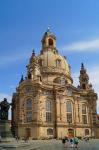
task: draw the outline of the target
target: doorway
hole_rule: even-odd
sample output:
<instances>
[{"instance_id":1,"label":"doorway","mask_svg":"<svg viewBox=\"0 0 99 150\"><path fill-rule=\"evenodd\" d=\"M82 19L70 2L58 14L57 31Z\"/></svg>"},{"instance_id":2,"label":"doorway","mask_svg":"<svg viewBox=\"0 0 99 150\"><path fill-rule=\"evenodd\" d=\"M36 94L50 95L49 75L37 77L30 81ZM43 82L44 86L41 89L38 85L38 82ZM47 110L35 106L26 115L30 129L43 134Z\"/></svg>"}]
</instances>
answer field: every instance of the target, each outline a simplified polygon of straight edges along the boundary
<instances>
[{"instance_id":1,"label":"doorway","mask_svg":"<svg viewBox=\"0 0 99 150\"><path fill-rule=\"evenodd\" d=\"M74 137L74 129L68 129L68 137Z\"/></svg>"},{"instance_id":2,"label":"doorway","mask_svg":"<svg viewBox=\"0 0 99 150\"><path fill-rule=\"evenodd\" d=\"M31 129L30 128L26 128L26 138L32 137L31 136Z\"/></svg>"}]
</instances>

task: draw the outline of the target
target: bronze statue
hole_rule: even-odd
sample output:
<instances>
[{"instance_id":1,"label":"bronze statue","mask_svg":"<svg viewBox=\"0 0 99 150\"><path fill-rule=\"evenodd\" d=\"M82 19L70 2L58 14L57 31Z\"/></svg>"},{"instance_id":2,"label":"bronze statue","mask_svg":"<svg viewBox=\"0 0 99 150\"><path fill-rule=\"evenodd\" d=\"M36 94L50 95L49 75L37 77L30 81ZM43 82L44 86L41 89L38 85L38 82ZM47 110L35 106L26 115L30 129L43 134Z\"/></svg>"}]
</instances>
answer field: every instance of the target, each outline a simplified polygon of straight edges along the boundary
<instances>
[{"instance_id":1,"label":"bronze statue","mask_svg":"<svg viewBox=\"0 0 99 150\"><path fill-rule=\"evenodd\" d=\"M8 120L8 112L11 104L7 102L7 99L5 97L4 99L0 104L0 120Z\"/></svg>"}]
</instances>

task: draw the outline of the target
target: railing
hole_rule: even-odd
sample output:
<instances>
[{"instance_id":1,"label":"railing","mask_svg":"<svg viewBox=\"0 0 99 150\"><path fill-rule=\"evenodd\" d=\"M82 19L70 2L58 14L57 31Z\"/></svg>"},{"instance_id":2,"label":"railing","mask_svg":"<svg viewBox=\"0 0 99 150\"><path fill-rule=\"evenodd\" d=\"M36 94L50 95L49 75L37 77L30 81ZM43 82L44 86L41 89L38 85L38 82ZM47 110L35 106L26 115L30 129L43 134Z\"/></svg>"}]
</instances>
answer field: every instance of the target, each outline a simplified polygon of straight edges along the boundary
<instances>
[{"instance_id":1,"label":"railing","mask_svg":"<svg viewBox=\"0 0 99 150\"><path fill-rule=\"evenodd\" d=\"M42 67L41 70L41 72L47 73L51 73L49 72L54 73L61 73L59 74L67 72L68 75L70 73L64 69L60 68L52 67Z\"/></svg>"}]
</instances>

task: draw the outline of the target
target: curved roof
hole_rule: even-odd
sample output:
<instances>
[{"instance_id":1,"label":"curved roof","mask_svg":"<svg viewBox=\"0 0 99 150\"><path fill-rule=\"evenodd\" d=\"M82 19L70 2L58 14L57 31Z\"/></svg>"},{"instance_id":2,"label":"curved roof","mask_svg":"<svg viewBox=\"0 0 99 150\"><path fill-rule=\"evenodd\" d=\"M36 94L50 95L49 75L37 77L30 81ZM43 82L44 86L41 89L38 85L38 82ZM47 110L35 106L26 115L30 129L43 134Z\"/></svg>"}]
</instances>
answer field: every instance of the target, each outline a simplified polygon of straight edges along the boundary
<instances>
[{"instance_id":1,"label":"curved roof","mask_svg":"<svg viewBox=\"0 0 99 150\"><path fill-rule=\"evenodd\" d=\"M70 75L70 68L68 63L66 59L59 54L55 53L55 54L51 51L50 50L48 51L43 52L43 54L41 54L38 56L38 60L43 60L43 66L41 67L49 67L63 69L64 70L64 74L69 75ZM56 61L59 60L60 60L60 66L56 66Z\"/></svg>"}]
</instances>

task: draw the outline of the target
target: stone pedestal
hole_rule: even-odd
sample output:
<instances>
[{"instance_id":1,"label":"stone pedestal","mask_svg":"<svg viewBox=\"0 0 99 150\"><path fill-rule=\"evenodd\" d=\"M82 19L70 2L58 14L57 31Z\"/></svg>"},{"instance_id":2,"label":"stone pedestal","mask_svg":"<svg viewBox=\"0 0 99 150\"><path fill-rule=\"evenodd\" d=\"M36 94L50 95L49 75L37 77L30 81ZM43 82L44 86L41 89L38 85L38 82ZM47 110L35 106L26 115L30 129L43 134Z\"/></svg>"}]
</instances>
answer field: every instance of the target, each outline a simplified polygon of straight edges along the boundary
<instances>
[{"instance_id":1,"label":"stone pedestal","mask_svg":"<svg viewBox=\"0 0 99 150\"><path fill-rule=\"evenodd\" d=\"M10 121L8 120L0 120L0 129L1 141L4 142L8 142L14 140L13 136L12 135L10 125Z\"/></svg>"}]
</instances>

